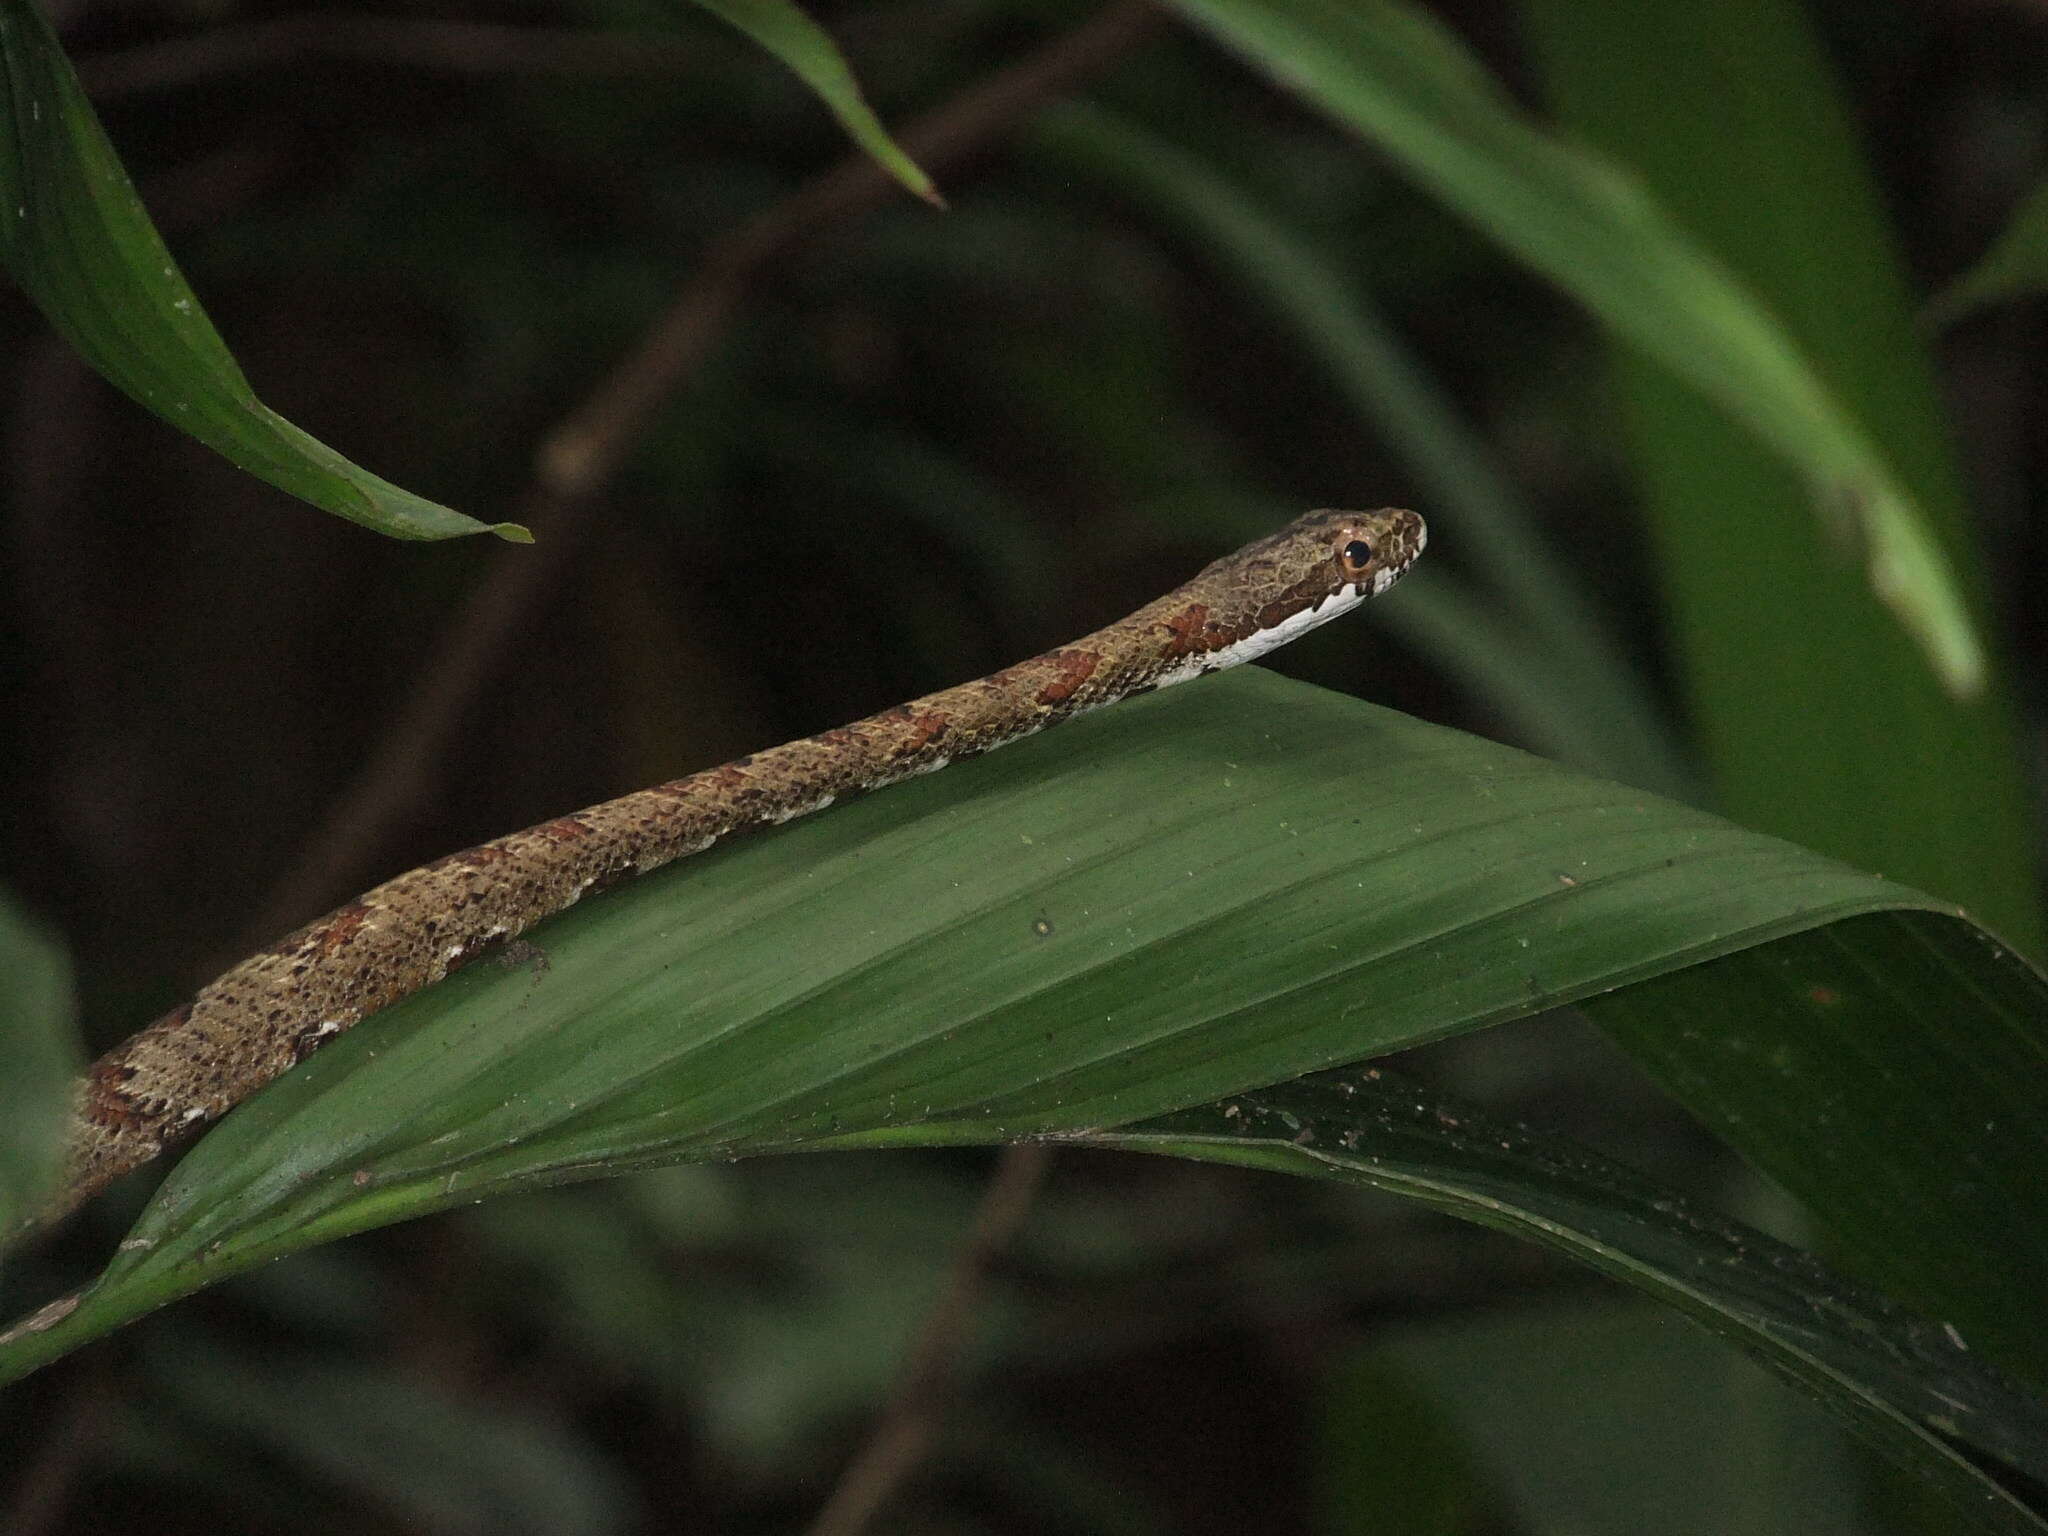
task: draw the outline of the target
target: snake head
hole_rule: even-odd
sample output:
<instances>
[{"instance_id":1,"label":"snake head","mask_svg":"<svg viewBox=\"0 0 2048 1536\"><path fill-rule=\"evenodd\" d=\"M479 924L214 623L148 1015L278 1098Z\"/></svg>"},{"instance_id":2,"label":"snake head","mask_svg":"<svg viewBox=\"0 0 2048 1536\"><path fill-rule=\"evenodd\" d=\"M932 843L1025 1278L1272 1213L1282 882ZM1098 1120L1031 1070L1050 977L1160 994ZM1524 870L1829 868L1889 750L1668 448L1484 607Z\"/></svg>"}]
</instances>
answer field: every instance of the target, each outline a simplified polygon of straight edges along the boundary
<instances>
[{"instance_id":1,"label":"snake head","mask_svg":"<svg viewBox=\"0 0 2048 1536\"><path fill-rule=\"evenodd\" d=\"M1255 659L1387 590L1418 558L1427 540L1424 521L1411 510L1388 508L1375 511L1318 510L1210 565L1185 585L1136 616L1137 628L1160 639L1165 665L1149 685L1160 686Z\"/></svg>"},{"instance_id":2,"label":"snake head","mask_svg":"<svg viewBox=\"0 0 2048 1536\"><path fill-rule=\"evenodd\" d=\"M1319 582L1330 597L1347 596L1353 601L1385 592L1419 557L1427 543L1427 527L1420 515L1405 509L1387 508L1369 512L1327 509L1310 512L1273 536L1275 564L1283 568L1297 559L1304 567L1299 578L1288 583L1290 595L1312 595Z\"/></svg>"},{"instance_id":3,"label":"snake head","mask_svg":"<svg viewBox=\"0 0 2048 1536\"><path fill-rule=\"evenodd\" d=\"M1362 600L1385 593L1418 558L1426 544L1426 527L1420 515L1406 509L1388 508L1365 512L1331 509L1314 510L1207 571L1251 617L1253 634L1270 641L1260 649L1271 648L1350 609Z\"/></svg>"}]
</instances>

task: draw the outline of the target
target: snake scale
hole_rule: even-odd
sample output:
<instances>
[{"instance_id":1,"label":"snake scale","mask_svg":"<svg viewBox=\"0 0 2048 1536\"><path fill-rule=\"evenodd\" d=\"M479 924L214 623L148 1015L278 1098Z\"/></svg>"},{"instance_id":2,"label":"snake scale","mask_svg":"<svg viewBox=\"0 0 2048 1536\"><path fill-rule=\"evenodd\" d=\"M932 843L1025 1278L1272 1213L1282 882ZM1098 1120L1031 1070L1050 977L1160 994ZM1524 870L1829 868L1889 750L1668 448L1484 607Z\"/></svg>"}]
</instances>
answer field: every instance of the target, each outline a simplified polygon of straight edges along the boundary
<instances>
[{"instance_id":1,"label":"snake scale","mask_svg":"<svg viewBox=\"0 0 2048 1536\"><path fill-rule=\"evenodd\" d=\"M1421 552L1426 538L1423 519L1404 509L1317 511L1207 567L1189 581L1116 623L1024 662L849 724L591 807L433 861L387 881L245 960L93 1064L77 1088L64 1179L39 1219L50 1223L278 1077L329 1039L595 891L702 850L737 830L784 821L1027 736L1085 711L1255 658L1392 586Z\"/></svg>"}]
</instances>

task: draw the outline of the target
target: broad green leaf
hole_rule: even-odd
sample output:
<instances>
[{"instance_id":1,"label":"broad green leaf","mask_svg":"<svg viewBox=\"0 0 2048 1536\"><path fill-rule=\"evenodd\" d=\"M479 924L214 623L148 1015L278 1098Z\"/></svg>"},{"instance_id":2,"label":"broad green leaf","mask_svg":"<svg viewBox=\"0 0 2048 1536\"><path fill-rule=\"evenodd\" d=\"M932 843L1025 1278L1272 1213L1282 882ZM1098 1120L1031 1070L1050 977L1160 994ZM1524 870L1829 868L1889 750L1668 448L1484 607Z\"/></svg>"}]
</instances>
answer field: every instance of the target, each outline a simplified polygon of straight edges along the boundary
<instances>
[{"instance_id":1,"label":"broad green leaf","mask_svg":"<svg viewBox=\"0 0 2048 1536\"><path fill-rule=\"evenodd\" d=\"M2048 176L2044 176L2020 202L2005 228L1979 262L1928 305L1927 318L1933 325L1946 325L1977 308L2035 294L2048 289Z\"/></svg>"},{"instance_id":2,"label":"broad green leaf","mask_svg":"<svg viewBox=\"0 0 2048 1536\"><path fill-rule=\"evenodd\" d=\"M51 322L104 377L149 409L247 471L314 505L397 538L432 539L489 531L514 542L531 542L518 524L486 524L419 497L365 471L260 403L152 225L59 45L31 0L0 0L0 261Z\"/></svg>"},{"instance_id":3,"label":"broad green leaf","mask_svg":"<svg viewBox=\"0 0 2048 1536\"><path fill-rule=\"evenodd\" d=\"M1699 1211L1583 1149L1492 1120L1484 1112L1378 1070L1326 1074L1131 1127L1083 1136L1087 1144L1156 1152L1305 1174L1382 1190L1553 1247L1658 1298L1745 1351L1832 1411L1879 1448L1932 1482L1984 1530L2041 1533L2048 1521L2016 1499L1976 1459L1985 1455L2039 1482L2048 1479L2048 1406L1986 1367L1950 1330L1912 1316L1805 1255L1752 1230Z\"/></svg>"},{"instance_id":4,"label":"broad green leaf","mask_svg":"<svg viewBox=\"0 0 2048 1536\"><path fill-rule=\"evenodd\" d=\"M1620 426L1635 463L1677 662L1722 811L1737 819L1958 902L2008 940L2033 953L2042 940L2037 844L2004 689L1959 701L1940 686L1829 534L1803 514L1804 490L1779 459L1700 397L1674 365L1616 348ZM1969 580L1974 528L1893 234L1801 0L1733 0L1708 12L1682 9L1625 51L1611 45L1635 14L1625 0L1523 0L1528 35L1560 115L1577 134L1627 163L1692 234L1759 294L1835 390L1882 442Z\"/></svg>"},{"instance_id":5,"label":"broad green leaf","mask_svg":"<svg viewBox=\"0 0 2048 1536\"><path fill-rule=\"evenodd\" d=\"M0 1017L0 1231L9 1231L46 1196L55 1181L64 1118L70 1104L70 1086L81 1064L68 965L60 946L4 896L0 896Z\"/></svg>"},{"instance_id":6,"label":"broad green leaf","mask_svg":"<svg viewBox=\"0 0 2048 1536\"><path fill-rule=\"evenodd\" d=\"M496 1192L673 1161L805 1148L968 1143L1121 1124L1609 990L1849 915L1927 903L1915 893L1693 810L1358 702L1247 670L1122 705L996 754L642 879L541 926L500 965L481 963L351 1031L227 1118L185 1157L96 1287L57 1325L0 1347L0 1372L14 1373L173 1297L276 1254ZM1768 1075L1783 1114L1829 1132L1819 1155L1939 1185L1949 1170L1892 1127L1840 1119L1843 1080L1885 1071L1883 1031L1867 1023L1865 1048L1825 1079ZM2023 1164L2048 1131L2045 1114L1972 1134ZM2013 1307L2048 1284L2017 1261L1974 1305ZM1979 1241L1933 1212L1928 1247ZM1925 1031L1929 1017L1902 1008L1884 1027ZM1978 1021L1947 994L1933 1020ZM2048 1005L2007 1027L2038 1037Z\"/></svg>"},{"instance_id":7,"label":"broad green leaf","mask_svg":"<svg viewBox=\"0 0 2048 1536\"><path fill-rule=\"evenodd\" d=\"M698 4L747 34L791 69L818 95L850 137L905 188L941 209L945 202L925 172L892 140L867 103L850 68L829 35L790 0L694 0Z\"/></svg>"},{"instance_id":8,"label":"broad green leaf","mask_svg":"<svg viewBox=\"0 0 2048 1536\"><path fill-rule=\"evenodd\" d=\"M1176 7L1289 87L1364 135L1422 184L1531 265L1575 295L1632 345L1665 364L1755 433L1800 472L1828 526L1852 529L1864 552L1871 586L1923 648L1930 664L1953 692L1968 697L1983 687L1984 650L1951 564L1885 451L1756 298L1614 164L1549 136L1530 123L1442 27L1422 11L1388 0L1175 0Z\"/></svg>"}]
</instances>

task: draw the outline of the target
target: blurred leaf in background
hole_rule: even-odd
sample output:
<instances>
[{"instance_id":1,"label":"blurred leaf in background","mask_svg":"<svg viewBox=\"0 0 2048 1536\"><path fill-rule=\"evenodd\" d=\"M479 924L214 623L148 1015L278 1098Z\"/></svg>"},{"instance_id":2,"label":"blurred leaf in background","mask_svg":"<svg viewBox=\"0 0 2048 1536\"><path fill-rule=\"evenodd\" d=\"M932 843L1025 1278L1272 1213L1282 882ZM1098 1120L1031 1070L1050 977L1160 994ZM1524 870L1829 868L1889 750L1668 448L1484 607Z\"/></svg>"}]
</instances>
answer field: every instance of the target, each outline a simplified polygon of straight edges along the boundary
<instances>
[{"instance_id":1,"label":"blurred leaf in background","mask_svg":"<svg viewBox=\"0 0 2048 1536\"><path fill-rule=\"evenodd\" d=\"M1949 325L1979 307L2026 297L2048 290L2048 178L2036 183L2012 212L2010 221L1978 263L1933 299L1924 311L1929 324Z\"/></svg>"},{"instance_id":2,"label":"blurred leaf in background","mask_svg":"<svg viewBox=\"0 0 2048 1536\"><path fill-rule=\"evenodd\" d=\"M1905 645L1855 561L1853 536L1802 515L1810 489L1744 438L1665 365L1634 353L1617 358L1617 377L1693 714L1722 804L1737 818L1957 900L2025 951L2041 953L2038 840L2023 789L2008 701L2001 685L1961 699ZM1529 34L1566 122L1635 170L1692 234L1763 298L1913 492L1976 609L1983 584L1950 442L1896 254L1829 71L1797 6L1786 0L1737 0L1688 13L1639 37L1628 6L1528 0Z\"/></svg>"},{"instance_id":3,"label":"blurred leaf in background","mask_svg":"<svg viewBox=\"0 0 2048 1536\"><path fill-rule=\"evenodd\" d=\"M1591 1301L1527 1309L1497 1320L1393 1328L1332 1373L1332 1432L1346 1436L1328 1463L1337 1467L1352 1457L1381 1459L1377 1478L1333 1481L1333 1500L1319 1529L1332 1533L1446 1536L1485 1529L1489 1512L1508 1507L1526 1531L1709 1536L1773 1530L1848 1533L1862 1530L1855 1463L1799 1397L1662 1313L1622 1302ZM1601 1494L1623 1486L1633 1491L1626 1506Z\"/></svg>"},{"instance_id":4,"label":"blurred leaf in background","mask_svg":"<svg viewBox=\"0 0 2048 1536\"><path fill-rule=\"evenodd\" d=\"M817 92L852 139L910 191L936 206L945 206L930 178L895 144L867 104L848 65L827 34L789 0L695 0L698 5L730 22L777 56Z\"/></svg>"},{"instance_id":5,"label":"blurred leaf in background","mask_svg":"<svg viewBox=\"0 0 2048 1536\"><path fill-rule=\"evenodd\" d=\"M61 1132L69 1104L69 1087L81 1065L69 971L61 947L8 896L0 892L0 1026L0 1231L12 1230L53 1188L60 1158Z\"/></svg>"}]
</instances>

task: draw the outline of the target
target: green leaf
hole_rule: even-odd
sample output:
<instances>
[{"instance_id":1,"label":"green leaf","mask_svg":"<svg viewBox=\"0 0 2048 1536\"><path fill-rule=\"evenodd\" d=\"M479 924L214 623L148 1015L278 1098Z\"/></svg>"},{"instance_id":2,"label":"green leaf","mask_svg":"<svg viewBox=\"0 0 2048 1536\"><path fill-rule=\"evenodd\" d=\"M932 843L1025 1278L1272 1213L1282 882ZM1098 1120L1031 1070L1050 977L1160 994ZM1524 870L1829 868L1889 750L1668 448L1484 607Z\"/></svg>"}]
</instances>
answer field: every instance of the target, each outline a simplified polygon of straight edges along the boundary
<instances>
[{"instance_id":1,"label":"green leaf","mask_svg":"<svg viewBox=\"0 0 2048 1536\"><path fill-rule=\"evenodd\" d=\"M823 101L851 138L904 187L941 209L946 204L925 172L893 141L866 102L847 63L829 35L790 0L694 0L698 4L743 31L794 71Z\"/></svg>"},{"instance_id":2,"label":"green leaf","mask_svg":"<svg viewBox=\"0 0 2048 1536\"><path fill-rule=\"evenodd\" d=\"M2048 289L2048 176L2044 176L2019 203L2008 224L1979 262L1928 305L1926 317L1930 325L1944 326L1977 308L2035 294Z\"/></svg>"},{"instance_id":3,"label":"green leaf","mask_svg":"<svg viewBox=\"0 0 2048 1536\"><path fill-rule=\"evenodd\" d=\"M1959 701L1942 688L1831 536L1804 515L1804 490L1778 459L1699 396L1676 367L1616 348L1620 421L1635 464L1681 677L1717 791L1716 805L1732 817L1957 902L2014 944L2035 953L2043 938L2035 831L2004 688ZM1523 0L1527 33L1561 115L1575 133L1626 161L1688 230L1748 282L1894 458L1969 582L1978 575L1971 514L1885 209L1858 152L1854 126L1799 0L1732 0L1711 10L1679 9L1626 50L1612 45L1636 14L1626 0Z\"/></svg>"},{"instance_id":4,"label":"green leaf","mask_svg":"<svg viewBox=\"0 0 2048 1536\"><path fill-rule=\"evenodd\" d=\"M1750 292L1611 162L1550 137L1529 122L1441 26L1423 12L1386 0L1175 0L1175 6L1289 87L1367 137L1433 193L1586 304L1635 347L1660 360L1749 428L1800 472L1828 526L1852 529L1863 550L1872 589L1888 604L1951 691L1967 697L1983 687L1984 649L1948 557L1929 531L1922 510L1867 427L1829 388L1794 341Z\"/></svg>"},{"instance_id":5,"label":"green leaf","mask_svg":"<svg viewBox=\"0 0 2048 1536\"><path fill-rule=\"evenodd\" d=\"M61 948L6 897L0 896L0 1035L0 1231L9 1231L40 1203L54 1185L60 1159L62 1131L70 1103L72 1083L81 1067L69 969Z\"/></svg>"},{"instance_id":6,"label":"green leaf","mask_svg":"<svg viewBox=\"0 0 2048 1536\"><path fill-rule=\"evenodd\" d=\"M250 473L326 510L398 538L437 539L488 531L517 543L531 540L517 524L488 525L419 497L365 471L260 403L152 225L57 41L30 0L0 0L0 261L51 322L103 376L141 404Z\"/></svg>"},{"instance_id":7,"label":"green leaf","mask_svg":"<svg viewBox=\"0 0 2048 1536\"><path fill-rule=\"evenodd\" d=\"M503 965L478 964L356 1028L242 1106L188 1154L100 1282L64 1322L0 1349L0 1373L17 1371L166 1300L279 1253L496 1192L672 1161L801 1148L970 1143L1120 1124L1583 997L1859 912L1926 905L1919 894L1690 809L1355 701L1246 670L1128 703L997 754L651 876L539 926ZM1836 1125L1824 1153L1874 1168L1922 1153L1886 1126ZM1840 1082L1772 1076L1787 1113L1830 1126ZM2023 1161L2048 1130L2043 1113L1991 1133L1960 1126ZM1883 1037L1876 1035L1839 1073L1881 1070ZM2017 1259L1994 1305L2039 1279ZM1977 1244L1982 1234L1939 1226L1928 1244ZM1945 1170L1908 1160L1899 1177L1940 1180ZM1926 1027L1908 1010L1892 1027Z\"/></svg>"},{"instance_id":8,"label":"green leaf","mask_svg":"<svg viewBox=\"0 0 2048 1536\"><path fill-rule=\"evenodd\" d=\"M2037 1481L2048 1481L2048 1407L1988 1368L1953 1335L1856 1286L1810 1257L1746 1228L1697 1210L1580 1148L1491 1120L1484 1112L1381 1071L1321 1075L1129 1128L1079 1137L1087 1143L1307 1174L1402 1195L1443 1211L1550 1246L1661 1299L1801 1389L1902 1465L1920 1473L1985 1530L2040 1533L2048 1527L1975 1459L1986 1455Z\"/></svg>"},{"instance_id":9,"label":"green leaf","mask_svg":"<svg viewBox=\"0 0 2048 1536\"><path fill-rule=\"evenodd\" d=\"M1822 1216L1839 1256L1902 1300L1950 1325L1976 1349L2039 1381L2048 1381L2048 1342L2023 1295L2048 1293L2048 1131L2041 1118L2048 1073L2048 996L2039 973L1977 929L1923 912L1867 914L1716 959L1694 970L1586 1001L1588 1015L1695 1114Z\"/></svg>"}]
</instances>

